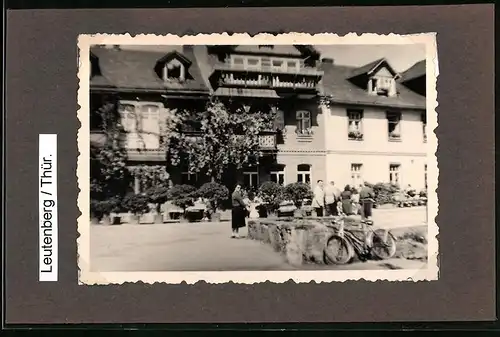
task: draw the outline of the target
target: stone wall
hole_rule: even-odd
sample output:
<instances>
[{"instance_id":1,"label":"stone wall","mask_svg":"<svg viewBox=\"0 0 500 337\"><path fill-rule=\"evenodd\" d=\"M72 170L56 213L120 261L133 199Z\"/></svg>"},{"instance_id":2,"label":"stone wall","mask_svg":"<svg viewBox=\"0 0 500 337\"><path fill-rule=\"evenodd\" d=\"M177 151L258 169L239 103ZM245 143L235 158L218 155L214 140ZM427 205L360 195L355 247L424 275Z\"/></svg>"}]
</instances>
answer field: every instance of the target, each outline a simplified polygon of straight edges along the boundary
<instances>
[{"instance_id":1,"label":"stone wall","mask_svg":"<svg viewBox=\"0 0 500 337\"><path fill-rule=\"evenodd\" d=\"M289 218L285 219L257 219L249 221L248 226L248 238L270 244L274 250L285 255L288 263L295 266L299 266L305 263L325 264L325 259L324 252L328 239L335 233L337 225L332 224L332 218ZM415 229L399 229L395 231L394 235L397 241L397 252L394 258L399 258L423 260L427 260L427 244L426 229L424 226L415 233ZM355 219L344 219L346 230L349 230L356 235L362 232L358 226L359 221Z\"/></svg>"}]
</instances>

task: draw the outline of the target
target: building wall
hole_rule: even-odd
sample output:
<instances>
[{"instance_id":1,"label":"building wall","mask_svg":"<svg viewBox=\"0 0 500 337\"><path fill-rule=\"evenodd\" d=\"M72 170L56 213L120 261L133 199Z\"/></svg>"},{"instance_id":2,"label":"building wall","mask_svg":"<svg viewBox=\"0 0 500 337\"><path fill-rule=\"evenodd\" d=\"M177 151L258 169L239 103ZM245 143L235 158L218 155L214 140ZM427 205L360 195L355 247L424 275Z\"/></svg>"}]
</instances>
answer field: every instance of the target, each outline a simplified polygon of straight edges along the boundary
<instances>
[{"instance_id":1,"label":"building wall","mask_svg":"<svg viewBox=\"0 0 500 337\"><path fill-rule=\"evenodd\" d=\"M400 186L404 187L409 184L413 187L420 189L425 187L426 142L424 142L421 114L421 110L403 110L401 117L401 139L397 141L390 141L388 137L388 123L386 117L386 109L377 107L363 107L363 118L362 125L363 141L349 140L348 135L348 125L347 108L362 108L354 106L350 107L338 105L333 105L328 108L323 106L327 119L327 130L325 139L327 151L327 179L337 181L340 185L351 184L351 164L362 164L361 179L372 183L383 182L389 182L389 165L394 164L400 164Z\"/></svg>"}]
</instances>

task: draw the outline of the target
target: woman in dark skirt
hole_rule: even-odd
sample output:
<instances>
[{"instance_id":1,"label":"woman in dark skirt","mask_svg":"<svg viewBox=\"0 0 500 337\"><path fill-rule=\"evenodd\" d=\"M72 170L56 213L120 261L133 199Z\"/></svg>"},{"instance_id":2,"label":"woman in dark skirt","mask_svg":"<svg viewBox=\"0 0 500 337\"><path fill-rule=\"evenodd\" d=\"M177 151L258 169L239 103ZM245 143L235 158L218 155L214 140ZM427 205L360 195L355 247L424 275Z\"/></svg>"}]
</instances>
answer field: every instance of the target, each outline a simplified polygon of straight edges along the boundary
<instances>
[{"instance_id":1,"label":"woman in dark skirt","mask_svg":"<svg viewBox=\"0 0 500 337\"><path fill-rule=\"evenodd\" d=\"M237 184L232 194L232 217L231 221L232 225L232 238L235 238L239 237L239 228L246 227L246 220L245 220L247 212L246 203L244 202L243 195L241 189L241 185Z\"/></svg>"},{"instance_id":2,"label":"woman in dark skirt","mask_svg":"<svg viewBox=\"0 0 500 337\"><path fill-rule=\"evenodd\" d=\"M350 185L346 185L343 192L341 194L340 199L341 197L342 210L345 215L351 215L353 214L352 205L352 199L351 201L352 193Z\"/></svg>"}]
</instances>

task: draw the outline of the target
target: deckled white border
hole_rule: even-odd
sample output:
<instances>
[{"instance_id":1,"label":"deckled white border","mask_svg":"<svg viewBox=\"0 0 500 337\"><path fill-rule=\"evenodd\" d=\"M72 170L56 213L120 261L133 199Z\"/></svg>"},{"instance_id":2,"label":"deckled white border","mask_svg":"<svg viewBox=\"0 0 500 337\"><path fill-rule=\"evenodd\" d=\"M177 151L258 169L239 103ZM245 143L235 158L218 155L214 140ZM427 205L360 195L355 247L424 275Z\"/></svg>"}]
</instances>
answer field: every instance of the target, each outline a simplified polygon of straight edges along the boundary
<instances>
[{"instance_id":1,"label":"deckled white border","mask_svg":"<svg viewBox=\"0 0 500 337\"><path fill-rule=\"evenodd\" d=\"M252 45L281 44L285 45L296 44L321 45L344 44L360 45L365 44L426 44L427 88L427 121L430 130L434 130L438 125L436 108L437 102L436 80L439 73L437 56L436 33L428 33L408 35L349 34L342 36L327 33L313 35L302 33L291 33L275 35L269 34L260 34L253 37L247 34L223 34L199 34L194 36L158 35L138 35L133 37L128 34L119 35L111 34L80 35L78 38L79 62L78 116L81 126L78 132L78 146L79 152L77 174L80 191L78 199L78 206L82 214L78 219L78 248L79 284L121 284L127 282L161 283L178 284L184 282L191 284L201 281L209 283L224 283L228 282L248 284L267 282L280 283L292 280L297 283L361 280L374 281L382 280L393 281L414 281L437 280L439 272L438 253L438 227L435 221L439 205L436 191L438 184L438 167L436 154L438 142L434 132L429 132L427 141L428 153L428 185L435 188L428 191L428 258L427 268L415 270L331 270L309 271L269 271L177 272L91 272L89 264L90 260L89 183L89 90L89 47L96 44L112 45Z\"/></svg>"}]
</instances>

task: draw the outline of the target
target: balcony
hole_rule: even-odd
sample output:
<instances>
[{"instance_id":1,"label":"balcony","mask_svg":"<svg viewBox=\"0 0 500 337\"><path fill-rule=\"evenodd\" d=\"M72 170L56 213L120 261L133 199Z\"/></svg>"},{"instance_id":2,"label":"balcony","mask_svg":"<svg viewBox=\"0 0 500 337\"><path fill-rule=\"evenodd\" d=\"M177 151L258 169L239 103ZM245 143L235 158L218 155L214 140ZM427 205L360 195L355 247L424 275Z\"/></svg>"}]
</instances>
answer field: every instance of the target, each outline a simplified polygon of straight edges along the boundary
<instances>
[{"instance_id":1,"label":"balcony","mask_svg":"<svg viewBox=\"0 0 500 337\"><path fill-rule=\"evenodd\" d=\"M139 149L126 148L127 156L128 161L158 161L158 162L166 160L166 149L143 149L137 148Z\"/></svg>"},{"instance_id":2,"label":"balcony","mask_svg":"<svg viewBox=\"0 0 500 337\"><path fill-rule=\"evenodd\" d=\"M273 151L277 150L277 136L275 132L266 132L263 134L259 135L259 145L261 150L264 151ZM198 133L194 132L190 132L185 134L185 139L189 139L195 142L201 139L201 135ZM236 137L240 138L243 140L245 136L243 135L236 135Z\"/></svg>"},{"instance_id":3,"label":"balcony","mask_svg":"<svg viewBox=\"0 0 500 337\"><path fill-rule=\"evenodd\" d=\"M322 77L323 72L315 69L302 68L294 70L278 69L274 69L270 67L247 68L236 66L220 65L216 67L212 76L212 80L216 86L229 87L261 88L279 90L303 90L310 91L315 90L318 83Z\"/></svg>"}]
</instances>

